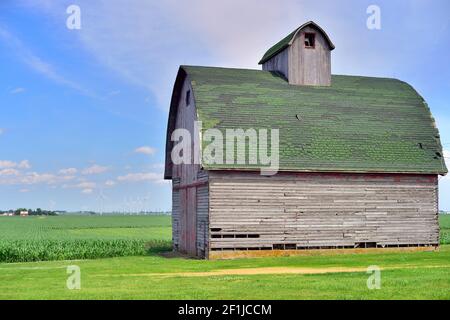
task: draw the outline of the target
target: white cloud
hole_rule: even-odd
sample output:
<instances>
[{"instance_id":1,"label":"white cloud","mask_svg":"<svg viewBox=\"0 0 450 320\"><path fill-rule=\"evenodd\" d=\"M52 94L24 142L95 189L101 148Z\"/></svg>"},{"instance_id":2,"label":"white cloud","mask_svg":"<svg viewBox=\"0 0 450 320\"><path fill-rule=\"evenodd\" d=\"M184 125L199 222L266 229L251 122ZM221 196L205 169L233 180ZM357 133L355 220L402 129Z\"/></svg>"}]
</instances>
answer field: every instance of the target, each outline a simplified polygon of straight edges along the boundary
<instances>
[{"instance_id":1,"label":"white cloud","mask_svg":"<svg viewBox=\"0 0 450 320\"><path fill-rule=\"evenodd\" d=\"M35 184L56 184L58 180L58 177L53 174L49 173L43 173L31 172L19 177L18 183L23 184L30 185Z\"/></svg>"},{"instance_id":2,"label":"white cloud","mask_svg":"<svg viewBox=\"0 0 450 320\"><path fill-rule=\"evenodd\" d=\"M20 162L17 167L21 169L30 169L31 167L31 166L28 160L24 160Z\"/></svg>"},{"instance_id":3,"label":"white cloud","mask_svg":"<svg viewBox=\"0 0 450 320\"><path fill-rule=\"evenodd\" d=\"M123 182L139 182L146 181L160 183L164 182L163 175L160 173L153 173L149 172L151 173L134 173L121 176L118 177L117 180Z\"/></svg>"},{"instance_id":4,"label":"white cloud","mask_svg":"<svg viewBox=\"0 0 450 320\"><path fill-rule=\"evenodd\" d=\"M67 168L65 169L61 169L59 172L59 174L66 175L73 175L77 173L79 171L75 168Z\"/></svg>"},{"instance_id":5,"label":"white cloud","mask_svg":"<svg viewBox=\"0 0 450 320\"><path fill-rule=\"evenodd\" d=\"M12 168L17 166L17 163L11 161L5 160L0 160L0 168Z\"/></svg>"},{"instance_id":6,"label":"white cloud","mask_svg":"<svg viewBox=\"0 0 450 320\"><path fill-rule=\"evenodd\" d=\"M93 189L83 189L81 192L84 194L92 194L93 193Z\"/></svg>"},{"instance_id":7,"label":"white cloud","mask_svg":"<svg viewBox=\"0 0 450 320\"><path fill-rule=\"evenodd\" d=\"M110 187L112 187L116 185L116 182L112 180L109 180L105 182L105 186Z\"/></svg>"},{"instance_id":8,"label":"white cloud","mask_svg":"<svg viewBox=\"0 0 450 320\"><path fill-rule=\"evenodd\" d=\"M0 176L4 176L17 175L15 176L19 175L19 171L15 169L9 168L8 169L4 169L0 170Z\"/></svg>"},{"instance_id":9,"label":"white cloud","mask_svg":"<svg viewBox=\"0 0 450 320\"><path fill-rule=\"evenodd\" d=\"M15 162L7 160L0 160L0 169L5 168L13 168L26 169L30 169L31 167L31 166L28 160L23 160L20 162Z\"/></svg>"},{"instance_id":10,"label":"white cloud","mask_svg":"<svg viewBox=\"0 0 450 320\"><path fill-rule=\"evenodd\" d=\"M106 172L110 169L109 167L97 165L93 165L93 166L87 168L83 170L82 169L82 174L85 175L93 175L100 174Z\"/></svg>"},{"instance_id":11,"label":"white cloud","mask_svg":"<svg viewBox=\"0 0 450 320\"><path fill-rule=\"evenodd\" d=\"M21 87L17 87L19 88L16 88L10 91L10 93L14 95L15 94L19 94L25 92L25 89Z\"/></svg>"},{"instance_id":12,"label":"white cloud","mask_svg":"<svg viewBox=\"0 0 450 320\"><path fill-rule=\"evenodd\" d=\"M137 148L134 151L135 153L139 153L149 155L153 155L158 151L154 148L149 146L144 146Z\"/></svg>"},{"instance_id":13,"label":"white cloud","mask_svg":"<svg viewBox=\"0 0 450 320\"><path fill-rule=\"evenodd\" d=\"M73 186L73 187L81 189L94 189L96 187L96 183L94 182L83 182L78 184Z\"/></svg>"},{"instance_id":14,"label":"white cloud","mask_svg":"<svg viewBox=\"0 0 450 320\"><path fill-rule=\"evenodd\" d=\"M26 193L30 192L30 190L25 188L24 189L20 189L19 192L22 193Z\"/></svg>"},{"instance_id":15,"label":"white cloud","mask_svg":"<svg viewBox=\"0 0 450 320\"><path fill-rule=\"evenodd\" d=\"M18 164L5 161L3 161L2 164L10 167L0 170L0 185L33 185L37 184L58 185L65 183L74 179L74 176L61 176L50 173L26 172L21 171L18 169L27 169L30 167L27 161Z\"/></svg>"}]
</instances>

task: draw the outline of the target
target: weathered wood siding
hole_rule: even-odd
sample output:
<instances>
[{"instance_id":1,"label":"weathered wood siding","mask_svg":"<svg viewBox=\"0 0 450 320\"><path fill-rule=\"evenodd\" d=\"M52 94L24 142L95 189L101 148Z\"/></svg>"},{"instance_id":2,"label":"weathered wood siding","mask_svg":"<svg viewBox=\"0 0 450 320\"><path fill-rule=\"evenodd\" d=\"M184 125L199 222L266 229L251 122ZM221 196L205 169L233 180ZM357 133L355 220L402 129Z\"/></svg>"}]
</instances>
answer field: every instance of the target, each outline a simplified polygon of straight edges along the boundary
<instances>
[{"instance_id":1,"label":"weathered wood siding","mask_svg":"<svg viewBox=\"0 0 450 320\"><path fill-rule=\"evenodd\" d=\"M172 174L173 182L173 192L178 194L174 200L173 207L178 208L178 214L177 219L172 222L177 224L177 228L173 231L178 233L173 237L177 239L177 247L174 242L174 248L190 255L197 255L196 240L196 222L197 199L196 188L189 187L192 183L196 182L199 169L199 165L194 164L194 155L191 151L191 156L187 164L183 164L173 165ZM192 138L195 135L194 128L194 122L197 118L192 91L189 81L186 79L183 85L178 105L175 129L186 129L190 134ZM189 91L190 103L186 104L186 97ZM191 138L191 150L194 150L194 142Z\"/></svg>"},{"instance_id":2,"label":"weathered wood siding","mask_svg":"<svg viewBox=\"0 0 450 320\"><path fill-rule=\"evenodd\" d=\"M172 181L172 216L171 214L172 220L172 235L173 249L178 251L180 247L180 232L181 234L180 223L181 212L180 205L180 192L179 188L180 182L179 178L173 178Z\"/></svg>"},{"instance_id":3,"label":"weathered wood siding","mask_svg":"<svg viewBox=\"0 0 450 320\"><path fill-rule=\"evenodd\" d=\"M329 86L331 83L331 52L327 41L322 34L314 28L308 26L301 30L296 36L292 44L289 48L289 64L288 71L290 84L299 85L306 85ZM306 48L304 44L305 38L305 33L315 33L315 48Z\"/></svg>"},{"instance_id":4,"label":"weathered wood siding","mask_svg":"<svg viewBox=\"0 0 450 320\"><path fill-rule=\"evenodd\" d=\"M264 63L262 69L268 71L277 71L283 74L288 80L290 84L297 85L304 85L327 86L331 86L331 50L327 40L320 31L313 27L307 26L299 31L296 35L292 44L287 48ZM315 33L315 44L314 48L306 48L304 43L305 39L305 33Z\"/></svg>"},{"instance_id":5,"label":"weathered wood siding","mask_svg":"<svg viewBox=\"0 0 450 320\"><path fill-rule=\"evenodd\" d=\"M181 164L173 165L172 174L173 191L172 202L172 218L173 246L175 250L194 256L199 256L204 257L206 254L208 235L208 177L207 172L202 171L199 164L195 164L194 157L194 137L199 135L194 124L197 119L194 96L188 79L186 79L182 89L178 106L175 129L184 129L188 130L191 136L191 157L188 164ZM186 95L190 90L190 102L187 106L186 99Z\"/></svg>"},{"instance_id":6,"label":"weathered wood siding","mask_svg":"<svg viewBox=\"0 0 450 320\"><path fill-rule=\"evenodd\" d=\"M194 123L197 119L194 97L192 89L188 79L187 78L182 88L182 92L178 107L175 129L184 129L188 130L192 138L191 141L191 150L194 150L194 141L193 137L199 133L194 132ZM194 153L191 152L190 164L183 164L173 165L172 174L172 178L179 178L182 185L191 184L197 180L197 174L199 170L199 165L194 163ZM186 106L186 97L188 90L190 93L190 104Z\"/></svg>"},{"instance_id":7,"label":"weathered wood siding","mask_svg":"<svg viewBox=\"0 0 450 320\"><path fill-rule=\"evenodd\" d=\"M198 180L199 184L197 187L197 255L200 257L206 257L208 252L209 232L209 194L208 175L208 171L200 171L198 174Z\"/></svg>"},{"instance_id":8,"label":"weathered wood siding","mask_svg":"<svg viewBox=\"0 0 450 320\"><path fill-rule=\"evenodd\" d=\"M439 239L437 188L437 176L431 175L320 174L316 173L294 174L279 174L268 178L255 173L210 171L209 175L210 183L209 193L210 201L210 250L235 249L289 249L392 246L438 245Z\"/></svg>"},{"instance_id":9,"label":"weathered wood siding","mask_svg":"<svg viewBox=\"0 0 450 320\"><path fill-rule=\"evenodd\" d=\"M288 71L289 67L288 56L289 49L287 48L263 64L262 68L266 71L275 71L279 72L284 75L284 76L287 80L289 77Z\"/></svg>"}]
</instances>

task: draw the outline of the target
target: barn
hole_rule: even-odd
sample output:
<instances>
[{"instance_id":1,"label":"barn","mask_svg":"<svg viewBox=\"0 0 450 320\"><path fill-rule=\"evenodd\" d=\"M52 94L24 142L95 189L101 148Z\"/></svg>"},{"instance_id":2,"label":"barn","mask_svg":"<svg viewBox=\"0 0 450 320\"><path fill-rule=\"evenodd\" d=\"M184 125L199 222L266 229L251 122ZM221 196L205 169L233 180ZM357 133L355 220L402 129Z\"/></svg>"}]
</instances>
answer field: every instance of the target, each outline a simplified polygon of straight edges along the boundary
<instances>
[{"instance_id":1,"label":"barn","mask_svg":"<svg viewBox=\"0 0 450 320\"><path fill-rule=\"evenodd\" d=\"M260 61L262 70L188 66L181 66L174 85L167 128L165 178L172 181L173 250L197 257L211 259L253 256L293 254L313 250L337 250L348 251L401 249L406 250L420 250L439 246L438 203L438 177L447 173L438 130L429 108L424 100L409 84L395 79L331 74L331 53L335 46L322 28L312 21L302 25L269 49ZM260 140L258 146L277 146L277 169L265 173L260 169L267 164L259 153L252 159L250 147L244 144L244 148L233 146L233 155L242 152L248 156L244 162L225 159L225 152L214 150L212 159L206 157L212 132L228 137L227 132L232 129L246 132L277 132L269 142ZM179 136L176 132L189 133L192 139ZM250 135L244 135L245 142L250 141Z\"/></svg>"}]
</instances>

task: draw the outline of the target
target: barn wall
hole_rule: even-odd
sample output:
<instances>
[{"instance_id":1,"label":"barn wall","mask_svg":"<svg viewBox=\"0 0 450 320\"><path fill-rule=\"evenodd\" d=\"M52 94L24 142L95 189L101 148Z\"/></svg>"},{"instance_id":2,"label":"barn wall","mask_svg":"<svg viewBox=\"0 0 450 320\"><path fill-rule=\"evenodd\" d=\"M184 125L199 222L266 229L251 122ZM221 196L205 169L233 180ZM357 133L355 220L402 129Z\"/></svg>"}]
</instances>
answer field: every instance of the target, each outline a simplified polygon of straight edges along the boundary
<instances>
[{"instance_id":1,"label":"barn wall","mask_svg":"<svg viewBox=\"0 0 450 320\"><path fill-rule=\"evenodd\" d=\"M256 173L222 172L210 171L210 250L259 248L272 249L290 249L350 247L438 245L439 239L437 196L437 175L404 175L336 174L280 174L270 177L262 176Z\"/></svg>"},{"instance_id":2,"label":"barn wall","mask_svg":"<svg viewBox=\"0 0 450 320\"><path fill-rule=\"evenodd\" d=\"M181 212L180 203L180 190L178 189L180 184L180 178L172 179L172 216L171 214L172 220L172 236L173 250L178 251L180 247L180 232L181 234L180 225Z\"/></svg>"},{"instance_id":3,"label":"barn wall","mask_svg":"<svg viewBox=\"0 0 450 320\"><path fill-rule=\"evenodd\" d=\"M197 251L198 243L197 234L199 221L197 215L198 199L204 196L198 194L197 189L198 175L200 168L198 164L194 164L194 136L199 134L195 130L194 123L197 117L193 92L188 77L182 86L177 112L175 129L185 129L189 131L191 135L191 158L187 164L183 164L173 165L172 172L172 185L173 191L172 202L172 226L174 250L178 250L184 253L195 256L199 253ZM186 94L190 91L190 102L187 106L186 99Z\"/></svg>"},{"instance_id":4,"label":"barn wall","mask_svg":"<svg viewBox=\"0 0 450 320\"><path fill-rule=\"evenodd\" d=\"M288 71L289 67L288 60L288 48L287 48L263 64L262 69L266 71L277 71L281 73L287 78L289 78Z\"/></svg>"},{"instance_id":5,"label":"barn wall","mask_svg":"<svg viewBox=\"0 0 450 320\"><path fill-rule=\"evenodd\" d=\"M208 175L208 171L200 171L198 174L197 199L197 255L200 257L206 257L208 250L209 228L209 194Z\"/></svg>"},{"instance_id":6,"label":"barn wall","mask_svg":"<svg viewBox=\"0 0 450 320\"><path fill-rule=\"evenodd\" d=\"M329 86L331 83L331 52L327 41L320 31L308 26L301 30L296 36L292 44L289 48L289 64L288 71L290 84L301 85L310 85ZM305 48L304 43L304 33L312 32L316 34L315 39L315 49Z\"/></svg>"},{"instance_id":7,"label":"barn wall","mask_svg":"<svg viewBox=\"0 0 450 320\"><path fill-rule=\"evenodd\" d=\"M193 137L199 133L194 132L194 121L196 121L197 117L194 98L192 89L188 79L186 79L183 85L177 112L176 122L175 129L185 129L189 131L192 137L191 142L191 150L195 149L194 148L194 144ZM199 165L194 165L194 155L192 151L191 154L190 164L185 164L173 165L172 174L172 178L180 178L180 183L184 185L189 184L197 180L197 174L199 170ZM189 90L191 93L190 105L188 107L186 104L186 95Z\"/></svg>"}]
</instances>

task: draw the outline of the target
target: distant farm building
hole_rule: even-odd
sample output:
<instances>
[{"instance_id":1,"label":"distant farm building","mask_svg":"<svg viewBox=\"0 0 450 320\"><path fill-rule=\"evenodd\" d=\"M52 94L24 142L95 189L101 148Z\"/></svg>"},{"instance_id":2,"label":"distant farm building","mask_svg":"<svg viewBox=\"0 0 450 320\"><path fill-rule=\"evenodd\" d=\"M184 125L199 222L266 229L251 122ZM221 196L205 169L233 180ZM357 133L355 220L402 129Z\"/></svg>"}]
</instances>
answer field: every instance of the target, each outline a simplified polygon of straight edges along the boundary
<instances>
[{"instance_id":1,"label":"distant farm building","mask_svg":"<svg viewBox=\"0 0 450 320\"><path fill-rule=\"evenodd\" d=\"M337 75L331 75L331 52L335 47L325 32L315 22L308 22L298 28L267 51L260 62L263 70L181 66L174 87L169 115L166 148L165 179L171 179L173 184L173 245L175 250L194 256L209 258L278 254L310 249L389 248L439 246L438 205L438 176L447 174L438 130L426 102L409 84L395 79ZM276 175L262 175L259 169L262 165L207 161L203 158L196 164L196 156L205 151L204 135L211 129L221 132L237 129L279 129L279 169ZM176 129L185 129L201 143L192 143L193 151L188 162L174 163L171 154L176 143L171 137ZM200 128L195 121L201 121Z\"/></svg>"},{"instance_id":2,"label":"distant farm building","mask_svg":"<svg viewBox=\"0 0 450 320\"><path fill-rule=\"evenodd\" d=\"M25 217L29 216L29 212L27 211L20 211L20 215L21 217Z\"/></svg>"}]
</instances>

